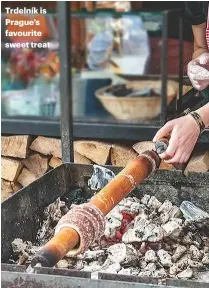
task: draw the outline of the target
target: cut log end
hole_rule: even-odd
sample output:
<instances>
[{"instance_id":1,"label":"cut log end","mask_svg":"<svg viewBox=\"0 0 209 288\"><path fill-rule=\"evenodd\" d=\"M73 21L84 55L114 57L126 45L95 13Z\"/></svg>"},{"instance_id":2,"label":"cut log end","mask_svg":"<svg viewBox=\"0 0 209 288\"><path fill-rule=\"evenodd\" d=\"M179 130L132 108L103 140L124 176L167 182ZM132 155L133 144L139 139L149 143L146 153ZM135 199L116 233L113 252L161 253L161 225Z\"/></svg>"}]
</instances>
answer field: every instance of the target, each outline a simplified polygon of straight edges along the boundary
<instances>
[{"instance_id":1,"label":"cut log end","mask_svg":"<svg viewBox=\"0 0 209 288\"><path fill-rule=\"evenodd\" d=\"M28 169L31 172L38 178L42 176L42 175L46 173L49 167L48 161L49 161L48 157L41 155L40 156L37 152L36 154L30 156L22 162L24 163L24 164Z\"/></svg>"},{"instance_id":2,"label":"cut log end","mask_svg":"<svg viewBox=\"0 0 209 288\"><path fill-rule=\"evenodd\" d=\"M189 162L185 170L186 174L188 172L207 172L209 169L209 151L203 151L201 152L195 152Z\"/></svg>"},{"instance_id":3,"label":"cut log end","mask_svg":"<svg viewBox=\"0 0 209 288\"><path fill-rule=\"evenodd\" d=\"M111 163L113 166L117 166L124 167L132 160L137 157L138 154L131 148L130 147L114 144L113 146L112 144L111 155Z\"/></svg>"},{"instance_id":4,"label":"cut log end","mask_svg":"<svg viewBox=\"0 0 209 288\"><path fill-rule=\"evenodd\" d=\"M17 180L17 182L23 186L23 187L27 186L36 180L38 178L35 175L26 168L23 168L23 169Z\"/></svg>"},{"instance_id":5,"label":"cut log end","mask_svg":"<svg viewBox=\"0 0 209 288\"><path fill-rule=\"evenodd\" d=\"M33 141L30 147L30 149L44 155L51 155L54 157L60 158L62 157L61 152L61 140L59 139L49 138L41 136L39 136Z\"/></svg>"},{"instance_id":6,"label":"cut log end","mask_svg":"<svg viewBox=\"0 0 209 288\"><path fill-rule=\"evenodd\" d=\"M4 156L19 158L26 158L29 152L29 146L31 141L31 137L27 135L22 135L18 136L5 136L1 137L1 155Z\"/></svg>"},{"instance_id":7,"label":"cut log end","mask_svg":"<svg viewBox=\"0 0 209 288\"><path fill-rule=\"evenodd\" d=\"M75 141L74 143L74 147L75 151L89 159L93 162L99 165L103 165L107 164L108 158L109 160L110 150L112 145L110 144L105 143L96 141L87 141L81 140L83 141Z\"/></svg>"},{"instance_id":8,"label":"cut log end","mask_svg":"<svg viewBox=\"0 0 209 288\"><path fill-rule=\"evenodd\" d=\"M2 171L1 178L8 181L13 182L16 180L19 175L23 165L22 165L21 161L12 159L10 158L1 157L1 167Z\"/></svg>"}]
</instances>

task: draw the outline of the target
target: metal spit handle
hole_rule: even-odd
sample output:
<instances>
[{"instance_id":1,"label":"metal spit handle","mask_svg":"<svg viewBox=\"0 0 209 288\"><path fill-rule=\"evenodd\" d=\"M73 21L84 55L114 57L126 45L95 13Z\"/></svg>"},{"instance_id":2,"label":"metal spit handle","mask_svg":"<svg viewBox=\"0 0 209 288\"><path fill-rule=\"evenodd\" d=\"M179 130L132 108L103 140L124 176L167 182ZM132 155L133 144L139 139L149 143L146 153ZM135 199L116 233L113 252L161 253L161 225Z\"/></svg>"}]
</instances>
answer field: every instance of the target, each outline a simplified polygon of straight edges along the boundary
<instances>
[{"instance_id":1,"label":"metal spit handle","mask_svg":"<svg viewBox=\"0 0 209 288\"><path fill-rule=\"evenodd\" d=\"M161 154L165 152L167 150L169 143L169 138L167 137L165 137L159 140L155 143L155 149L157 153L157 154Z\"/></svg>"}]
</instances>

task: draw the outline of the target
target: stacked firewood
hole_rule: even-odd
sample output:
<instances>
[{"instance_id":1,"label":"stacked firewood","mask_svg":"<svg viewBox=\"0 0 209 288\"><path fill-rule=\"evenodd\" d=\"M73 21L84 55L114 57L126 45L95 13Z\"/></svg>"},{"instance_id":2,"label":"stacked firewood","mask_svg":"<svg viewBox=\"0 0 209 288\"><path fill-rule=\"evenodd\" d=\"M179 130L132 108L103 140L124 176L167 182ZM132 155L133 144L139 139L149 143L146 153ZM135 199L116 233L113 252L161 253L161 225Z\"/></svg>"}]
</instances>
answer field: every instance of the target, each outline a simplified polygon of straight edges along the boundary
<instances>
[{"instance_id":1,"label":"stacked firewood","mask_svg":"<svg viewBox=\"0 0 209 288\"><path fill-rule=\"evenodd\" d=\"M1 147L1 167L2 171L1 178L1 187L2 191L1 198L3 201L23 187L27 186L51 169L58 167L62 164L61 145L61 140L39 136L35 139L27 135L23 135L19 136L5 136L1 137L2 144ZM131 146L127 146L116 144L94 141L83 140L74 142L74 162L81 164L91 164L120 166L123 167L131 160L135 158L137 154ZM192 158L187 166L186 171L190 171L205 172L209 170L209 150L201 152L195 152ZM135 145L135 149L140 153L153 148L153 143L150 141L144 141ZM173 166L162 162L160 168L161 169L174 169Z\"/></svg>"}]
</instances>

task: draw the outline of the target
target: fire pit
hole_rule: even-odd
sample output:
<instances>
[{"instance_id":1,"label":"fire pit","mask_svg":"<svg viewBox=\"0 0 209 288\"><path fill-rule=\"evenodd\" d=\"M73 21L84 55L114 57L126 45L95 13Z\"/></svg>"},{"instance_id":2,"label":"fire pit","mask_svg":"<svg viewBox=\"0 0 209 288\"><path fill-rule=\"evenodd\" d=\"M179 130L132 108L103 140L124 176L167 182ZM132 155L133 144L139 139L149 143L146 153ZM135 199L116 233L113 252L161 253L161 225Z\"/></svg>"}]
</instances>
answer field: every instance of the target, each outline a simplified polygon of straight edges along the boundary
<instances>
[{"instance_id":1,"label":"fire pit","mask_svg":"<svg viewBox=\"0 0 209 288\"><path fill-rule=\"evenodd\" d=\"M189 220L185 221L188 206L186 201L190 201L204 211L209 211L209 174L189 173L186 178L178 171L157 171L128 197L107 215L105 236L85 253L74 258L67 257L60 261L55 269L35 267L36 274L26 274L26 267L39 246L44 244L54 233L53 229L60 217L68 211L72 205L83 203L92 196L93 191L88 188L88 184L93 172L93 167L86 165L66 164L45 175L39 182L37 186L33 184L33 189L29 186L2 203L2 262L8 264L2 264L2 281L3 287L10 287L8 283L17 283L20 276L26 283L26 278L32 281L46 281L46 288L48 280L64 281L62 277L57 277L62 275L68 284L77 276L82 283L81 287L86 284L83 278L97 278L101 280L89 279L89 286L93 287L96 282L102 285L108 281L120 281L119 285L125 285L125 282L148 283L158 284L163 283L172 286L180 285L185 287L191 284L195 287L201 283L195 281L201 280L203 285L208 285L209 278L208 271L209 263L208 254L209 250L208 223L200 223L195 227ZM110 168L116 175L120 170L120 168ZM76 281L71 283L71 287L76 287ZM181 279L192 279L186 281Z\"/></svg>"}]
</instances>

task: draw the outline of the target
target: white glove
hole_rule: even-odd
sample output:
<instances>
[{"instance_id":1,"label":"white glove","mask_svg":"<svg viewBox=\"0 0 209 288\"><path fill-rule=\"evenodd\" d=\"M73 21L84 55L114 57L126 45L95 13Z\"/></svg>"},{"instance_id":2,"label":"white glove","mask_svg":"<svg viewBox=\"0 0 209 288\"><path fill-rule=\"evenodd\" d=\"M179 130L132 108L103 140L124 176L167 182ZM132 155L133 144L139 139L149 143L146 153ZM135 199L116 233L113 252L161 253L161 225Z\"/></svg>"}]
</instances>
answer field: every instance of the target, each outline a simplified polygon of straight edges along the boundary
<instances>
[{"instance_id":1,"label":"white glove","mask_svg":"<svg viewBox=\"0 0 209 288\"><path fill-rule=\"evenodd\" d=\"M188 73L187 73L194 88L198 90L199 91L204 90L209 84L209 53L204 53L197 58L189 62L188 67Z\"/></svg>"}]
</instances>

